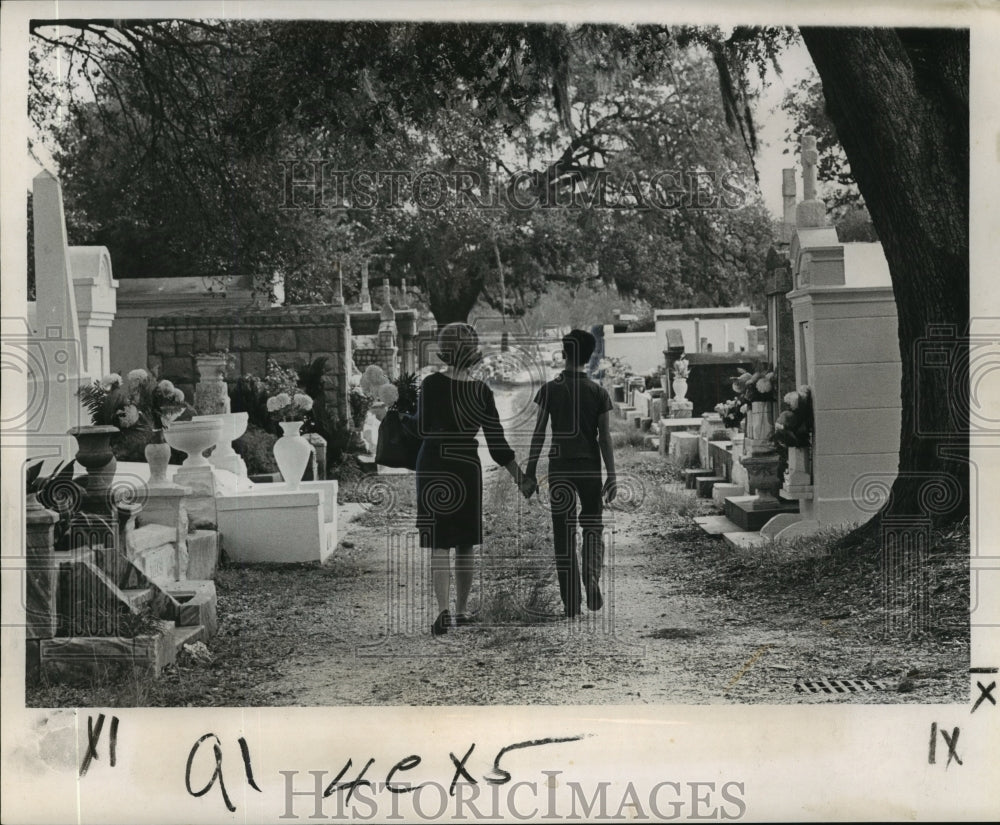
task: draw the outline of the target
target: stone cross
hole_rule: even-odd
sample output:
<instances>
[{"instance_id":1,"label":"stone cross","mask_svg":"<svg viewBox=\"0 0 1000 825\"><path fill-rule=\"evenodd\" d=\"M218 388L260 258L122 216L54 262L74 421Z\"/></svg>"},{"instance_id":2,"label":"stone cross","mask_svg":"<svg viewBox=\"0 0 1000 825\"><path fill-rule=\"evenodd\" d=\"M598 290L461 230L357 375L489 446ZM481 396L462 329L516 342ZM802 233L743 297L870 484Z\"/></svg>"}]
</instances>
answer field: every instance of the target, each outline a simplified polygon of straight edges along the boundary
<instances>
[{"instance_id":1,"label":"stone cross","mask_svg":"<svg viewBox=\"0 0 1000 825\"><path fill-rule=\"evenodd\" d=\"M803 169L803 199L807 201L816 199L816 181L818 154L816 147L816 138L810 134L802 137L800 146L801 152L801 161Z\"/></svg>"},{"instance_id":2,"label":"stone cross","mask_svg":"<svg viewBox=\"0 0 1000 825\"><path fill-rule=\"evenodd\" d=\"M818 159L818 153L816 147L816 137L809 135L804 135L801 140L800 147L803 172L803 201L796 206L796 224L797 228L818 227L826 225L826 210L824 202L816 197L816 166Z\"/></svg>"},{"instance_id":3,"label":"stone cross","mask_svg":"<svg viewBox=\"0 0 1000 825\"><path fill-rule=\"evenodd\" d=\"M782 170L782 185L783 217L781 229L781 240L787 243L790 242L795 226L796 198L797 194L794 168L787 168Z\"/></svg>"}]
</instances>

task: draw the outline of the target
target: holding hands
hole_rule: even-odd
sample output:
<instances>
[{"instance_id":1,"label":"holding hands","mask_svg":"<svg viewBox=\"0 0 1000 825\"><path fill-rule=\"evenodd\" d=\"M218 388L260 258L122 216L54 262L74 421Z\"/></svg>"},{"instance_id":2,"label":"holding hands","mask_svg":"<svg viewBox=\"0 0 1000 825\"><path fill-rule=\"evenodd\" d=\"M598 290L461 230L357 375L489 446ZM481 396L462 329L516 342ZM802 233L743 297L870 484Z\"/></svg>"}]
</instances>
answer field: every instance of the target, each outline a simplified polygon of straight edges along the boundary
<instances>
[{"instance_id":1,"label":"holding hands","mask_svg":"<svg viewBox=\"0 0 1000 825\"><path fill-rule=\"evenodd\" d=\"M617 493L617 486L616 475L612 473L608 474L603 486L602 492L606 503L609 504L615 500Z\"/></svg>"},{"instance_id":2,"label":"holding hands","mask_svg":"<svg viewBox=\"0 0 1000 825\"><path fill-rule=\"evenodd\" d=\"M537 491L538 487L537 480L533 475L523 474L519 483L519 489L526 499L529 499Z\"/></svg>"}]
</instances>

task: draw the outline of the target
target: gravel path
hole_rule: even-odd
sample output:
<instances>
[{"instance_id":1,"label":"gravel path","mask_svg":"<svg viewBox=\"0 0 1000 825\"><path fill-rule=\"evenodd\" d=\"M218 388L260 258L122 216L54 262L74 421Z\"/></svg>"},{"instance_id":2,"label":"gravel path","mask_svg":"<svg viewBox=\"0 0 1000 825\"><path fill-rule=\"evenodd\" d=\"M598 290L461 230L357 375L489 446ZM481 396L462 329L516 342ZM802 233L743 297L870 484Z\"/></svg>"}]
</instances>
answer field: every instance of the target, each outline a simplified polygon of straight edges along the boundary
<instances>
[{"instance_id":1,"label":"gravel path","mask_svg":"<svg viewBox=\"0 0 1000 825\"><path fill-rule=\"evenodd\" d=\"M448 635L434 639L428 631L434 614L421 550L401 553L416 566L402 572L394 562L386 530L356 522L344 532L348 547L338 549L334 575L323 577L323 590L312 594L308 642L295 643L269 690L283 703L299 705L552 704L901 702L955 701L966 689L967 641L929 645L912 642L886 643L871 616L862 621L824 607L811 616L788 608L788 603L749 602L703 592L707 566L725 562L727 552L719 542L712 559L691 550L705 543L686 526L666 528L652 507L640 506L635 512L615 512L616 526L605 569L606 606L577 620L558 619L527 625L453 629ZM886 690L834 695L796 692L797 678L884 679ZM490 472L485 484L510 482Z\"/></svg>"}]
</instances>

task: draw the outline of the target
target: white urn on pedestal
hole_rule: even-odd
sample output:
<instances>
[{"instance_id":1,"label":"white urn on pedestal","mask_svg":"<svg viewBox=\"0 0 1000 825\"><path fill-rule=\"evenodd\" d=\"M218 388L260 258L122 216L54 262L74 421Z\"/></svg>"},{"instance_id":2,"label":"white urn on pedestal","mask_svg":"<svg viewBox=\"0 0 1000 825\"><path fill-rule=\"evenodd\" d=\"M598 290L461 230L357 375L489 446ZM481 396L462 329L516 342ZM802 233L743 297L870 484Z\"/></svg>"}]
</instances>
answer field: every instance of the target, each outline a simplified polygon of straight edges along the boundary
<instances>
[{"instance_id":1,"label":"white urn on pedestal","mask_svg":"<svg viewBox=\"0 0 1000 825\"><path fill-rule=\"evenodd\" d=\"M249 485L246 466L241 456L233 448L232 443L246 432L248 424L248 413L243 411L238 413L223 413L195 416L193 421L218 421L221 427L219 437L214 449L208 460L215 468L232 472L237 478L238 485L243 488Z\"/></svg>"},{"instance_id":2,"label":"white urn on pedestal","mask_svg":"<svg viewBox=\"0 0 1000 825\"><path fill-rule=\"evenodd\" d=\"M273 449L274 456L284 481L290 489L296 489L301 481L313 449L309 443L299 432L303 421L284 421L279 423L284 434L275 443Z\"/></svg>"},{"instance_id":3,"label":"white urn on pedestal","mask_svg":"<svg viewBox=\"0 0 1000 825\"><path fill-rule=\"evenodd\" d=\"M164 438L162 430L154 430L153 440L144 447L144 454L149 467L150 475L148 483L150 487L159 487L167 485L166 471L171 454L171 448Z\"/></svg>"},{"instance_id":4,"label":"white urn on pedestal","mask_svg":"<svg viewBox=\"0 0 1000 825\"><path fill-rule=\"evenodd\" d=\"M172 447L186 454L182 467L186 468L203 467L211 467L203 453L218 442L222 428L222 422L217 420L202 420L180 421L172 422L164 432L165 441Z\"/></svg>"}]
</instances>

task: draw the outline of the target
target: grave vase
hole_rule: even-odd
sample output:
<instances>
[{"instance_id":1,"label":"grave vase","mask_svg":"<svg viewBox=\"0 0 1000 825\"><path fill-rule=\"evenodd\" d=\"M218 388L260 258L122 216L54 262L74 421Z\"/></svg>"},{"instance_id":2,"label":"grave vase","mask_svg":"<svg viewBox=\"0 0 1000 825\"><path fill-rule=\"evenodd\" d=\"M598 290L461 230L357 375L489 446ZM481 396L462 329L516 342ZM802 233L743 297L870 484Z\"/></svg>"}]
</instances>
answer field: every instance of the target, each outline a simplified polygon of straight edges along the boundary
<instances>
[{"instance_id":1,"label":"grave vase","mask_svg":"<svg viewBox=\"0 0 1000 825\"><path fill-rule=\"evenodd\" d=\"M153 430L153 440L145 446L144 452L150 471L149 486L163 486L167 484L166 471L171 455L171 447L164 439L162 430Z\"/></svg>"},{"instance_id":2,"label":"grave vase","mask_svg":"<svg viewBox=\"0 0 1000 825\"><path fill-rule=\"evenodd\" d=\"M688 387L688 381L684 378L674 378L672 384L673 389L675 396L675 400L681 401L686 400L686 394Z\"/></svg>"},{"instance_id":3,"label":"grave vase","mask_svg":"<svg viewBox=\"0 0 1000 825\"><path fill-rule=\"evenodd\" d=\"M754 401L746 416L746 436L749 443L749 450L751 454L769 453L774 451L772 442L773 428L773 416L771 403L762 401Z\"/></svg>"},{"instance_id":4,"label":"grave vase","mask_svg":"<svg viewBox=\"0 0 1000 825\"><path fill-rule=\"evenodd\" d=\"M86 491L82 508L89 512L104 512L110 505L110 488L115 476L117 464L110 442L112 437L120 432L118 428L110 425L77 426L67 432L76 439L78 446L76 461L87 470Z\"/></svg>"},{"instance_id":5,"label":"grave vase","mask_svg":"<svg viewBox=\"0 0 1000 825\"><path fill-rule=\"evenodd\" d=\"M299 432L303 422L299 421L280 422L283 434L275 443L273 451L276 462L283 478L289 489L296 489L301 481L313 449L309 443Z\"/></svg>"}]
</instances>

